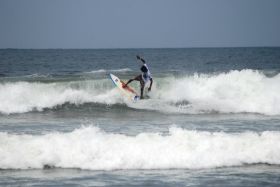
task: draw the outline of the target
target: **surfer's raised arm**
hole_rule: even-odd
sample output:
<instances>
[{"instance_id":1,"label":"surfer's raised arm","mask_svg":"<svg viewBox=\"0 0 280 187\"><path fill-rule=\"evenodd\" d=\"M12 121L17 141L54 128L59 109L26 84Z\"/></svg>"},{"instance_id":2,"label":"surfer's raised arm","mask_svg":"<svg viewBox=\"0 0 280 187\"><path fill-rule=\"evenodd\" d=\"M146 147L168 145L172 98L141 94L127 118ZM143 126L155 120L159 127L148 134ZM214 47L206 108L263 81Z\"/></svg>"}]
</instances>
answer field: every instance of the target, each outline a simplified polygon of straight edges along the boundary
<instances>
[{"instance_id":1,"label":"surfer's raised arm","mask_svg":"<svg viewBox=\"0 0 280 187\"><path fill-rule=\"evenodd\" d=\"M137 60L140 60L144 65L146 63L145 60L138 55L136 55Z\"/></svg>"}]
</instances>

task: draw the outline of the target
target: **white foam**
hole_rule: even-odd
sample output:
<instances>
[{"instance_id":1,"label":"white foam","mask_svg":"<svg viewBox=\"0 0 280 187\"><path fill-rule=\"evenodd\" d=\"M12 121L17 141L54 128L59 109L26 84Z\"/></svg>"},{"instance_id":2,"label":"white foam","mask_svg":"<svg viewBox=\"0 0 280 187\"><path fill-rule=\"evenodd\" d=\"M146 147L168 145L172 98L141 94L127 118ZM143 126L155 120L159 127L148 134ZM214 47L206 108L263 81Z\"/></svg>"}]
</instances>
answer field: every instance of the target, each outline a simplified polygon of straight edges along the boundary
<instances>
[{"instance_id":1,"label":"white foam","mask_svg":"<svg viewBox=\"0 0 280 187\"><path fill-rule=\"evenodd\" d=\"M250 132L235 134L231 134L220 132L212 132L190 131L175 127L171 127L168 134L164 135L157 133L142 133L135 136L130 136L119 134L106 133L95 127L88 127L75 130L69 133L52 133L44 135L20 135L0 133L0 168L5 169L17 169L42 168L46 165L65 168L76 168L96 170L137 169L159 169L182 168L194 169L195 168L210 168L230 166L238 166L246 164L255 164L259 163L274 164L280 164L280 132L265 132L259 133Z\"/></svg>"},{"instance_id":2,"label":"white foam","mask_svg":"<svg viewBox=\"0 0 280 187\"><path fill-rule=\"evenodd\" d=\"M221 73L216 75L202 74L190 75L179 78L170 77L160 78L154 78L154 85L150 94L150 99L141 101L136 103L126 102L129 107L150 110L157 110L162 112L183 113L206 113L210 112L231 113L258 113L268 115L280 115L280 74L273 77L267 77L262 73L258 71L248 70L234 71L226 73ZM81 81L62 83L30 83L26 82L6 83L0 83L0 112L6 114L13 113L26 112L34 110L41 110L45 108L53 108L64 103L81 104L89 102L109 104L124 103L123 98L109 79L104 80L93 81ZM138 83L131 83L136 89L139 93L139 87Z\"/></svg>"},{"instance_id":3,"label":"white foam","mask_svg":"<svg viewBox=\"0 0 280 187\"><path fill-rule=\"evenodd\" d=\"M24 82L8 83L0 84L0 112L6 114L15 113L19 113L28 112L34 110L40 111L46 108L51 108L67 103L75 104L77 105L89 102L97 103L112 104L117 102L122 102L120 95L115 89L110 89L104 90L103 85L100 85L95 82L91 81L85 81L83 82L55 83L32 83Z\"/></svg>"},{"instance_id":4,"label":"white foam","mask_svg":"<svg viewBox=\"0 0 280 187\"><path fill-rule=\"evenodd\" d=\"M153 97L168 102L179 103L177 102L188 101L192 105L179 107L178 111L189 113L198 113L215 111L225 113L242 113L240 112L257 113L271 115L280 115L280 76L279 74L271 78L267 77L261 72L250 70L243 70L241 71L232 71L228 73L223 73L216 75L206 75L206 74L190 76L176 79L169 79L167 86L155 91Z\"/></svg>"},{"instance_id":5,"label":"white foam","mask_svg":"<svg viewBox=\"0 0 280 187\"><path fill-rule=\"evenodd\" d=\"M123 68L121 69L113 69L109 70L103 69L95 70L88 72L84 72L87 73L93 73L91 74L99 73L114 72L126 72L133 71L129 68Z\"/></svg>"}]
</instances>

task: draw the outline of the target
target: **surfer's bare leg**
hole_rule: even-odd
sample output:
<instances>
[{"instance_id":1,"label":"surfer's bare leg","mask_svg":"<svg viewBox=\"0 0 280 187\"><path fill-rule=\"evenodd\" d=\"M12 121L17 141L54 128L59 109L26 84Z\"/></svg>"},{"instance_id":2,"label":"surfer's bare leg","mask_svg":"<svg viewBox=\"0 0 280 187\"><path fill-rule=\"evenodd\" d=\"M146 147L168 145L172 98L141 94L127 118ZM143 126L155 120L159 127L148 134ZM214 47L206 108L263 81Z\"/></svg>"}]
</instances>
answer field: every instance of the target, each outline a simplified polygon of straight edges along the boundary
<instances>
[{"instance_id":1,"label":"surfer's bare leg","mask_svg":"<svg viewBox=\"0 0 280 187\"><path fill-rule=\"evenodd\" d=\"M139 75L134 78L129 80L123 87L126 87L130 82L131 84L131 82L136 80L137 81L141 81L142 79L142 75Z\"/></svg>"},{"instance_id":2,"label":"surfer's bare leg","mask_svg":"<svg viewBox=\"0 0 280 187\"><path fill-rule=\"evenodd\" d=\"M143 99L143 92L145 84L143 80L141 78L140 82L141 90L141 94L140 99Z\"/></svg>"},{"instance_id":3,"label":"surfer's bare leg","mask_svg":"<svg viewBox=\"0 0 280 187\"><path fill-rule=\"evenodd\" d=\"M130 79L127 83L123 85L123 87L127 87L128 84L135 80L136 79Z\"/></svg>"},{"instance_id":4,"label":"surfer's bare leg","mask_svg":"<svg viewBox=\"0 0 280 187\"><path fill-rule=\"evenodd\" d=\"M145 84L142 78L142 75L141 74L135 77L136 78L131 79L124 85L123 86L123 87L127 87L127 85L133 81L139 81L140 83L140 92L141 94L140 99L143 99L143 93Z\"/></svg>"}]
</instances>

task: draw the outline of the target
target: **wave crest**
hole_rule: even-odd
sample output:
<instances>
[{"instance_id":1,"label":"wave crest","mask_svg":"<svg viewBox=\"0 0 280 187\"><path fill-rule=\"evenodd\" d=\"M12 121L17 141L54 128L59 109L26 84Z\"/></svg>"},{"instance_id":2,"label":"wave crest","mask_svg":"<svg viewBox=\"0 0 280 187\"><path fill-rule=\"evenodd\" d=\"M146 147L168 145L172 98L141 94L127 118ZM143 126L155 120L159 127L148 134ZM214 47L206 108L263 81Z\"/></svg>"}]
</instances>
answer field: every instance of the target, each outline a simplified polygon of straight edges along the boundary
<instances>
[{"instance_id":1,"label":"wave crest","mask_svg":"<svg viewBox=\"0 0 280 187\"><path fill-rule=\"evenodd\" d=\"M279 96L280 88L279 82L280 80L280 76L279 74L273 77L267 77L262 73L258 71L248 70L243 70L241 71L231 71L227 73L222 73L215 75L207 75L207 74L188 76L171 80L169 85L161 88L160 92L155 92L156 96L162 100L168 101L174 103L178 103L187 101L191 104L185 109L183 104L183 112L196 113L202 113L214 111L222 113L257 113L271 115L280 115L280 94Z\"/></svg>"},{"instance_id":2,"label":"wave crest","mask_svg":"<svg viewBox=\"0 0 280 187\"><path fill-rule=\"evenodd\" d=\"M107 88L111 86L109 86L103 81L75 81L77 82L59 83L34 83L24 82L8 83L0 84L0 98L1 102L0 107L0 112L4 114L19 113L29 112L34 110L41 111L46 108L52 108L68 103L78 105L91 102L95 103L114 104L118 101L122 102L122 99L116 90Z\"/></svg>"},{"instance_id":3,"label":"wave crest","mask_svg":"<svg viewBox=\"0 0 280 187\"><path fill-rule=\"evenodd\" d=\"M152 92L148 93L150 99L141 101L136 103L126 102L125 100L115 88L109 79L97 80L86 80L67 82L44 83L16 82L4 83L0 84L0 112L6 114L28 112L34 110L40 111L46 108L51 108L68 103L80 105L86 103L117 104L124 103L129 107L138 109L155 110L162 112L181 113L193 114L214 112L223 113L256 113L270 115L280 115L280 74L270 77L265 76L262 72L250 70L243 70L241 71L231 71L227 73L214 74L202 74L188 75L178 78L172 76L161 78L154 78L154 84ZM134 87L138 87L138 83L134 83Z\"/></svg>"},{"instance_id":4,"label":"wave crest","mask_svg":"<svg viewBox=\"0 0 280 187\"><path fill-rule=\"evenodd\" d=\"M273 164L280 164L280 145L279 147L280 136L280 132L263 132L259 134L252 132L233 134L218 132L213 133L200 131L190 131L175 127L171 127L168 134L152 133L142 133L135 136L129 136L120 134L107 133L94 126L92 127L81 128L69 133L51 133L44 135L20 135L0 133L0 168L5 169L15 169L44 168L44 166L67 168L75 168L97 170L136 169L159 169L182 168L194 169L199 168L209 168L231 166L239 166L245 164L256 164L260 163Z\"/></svg>"}]
</instances>

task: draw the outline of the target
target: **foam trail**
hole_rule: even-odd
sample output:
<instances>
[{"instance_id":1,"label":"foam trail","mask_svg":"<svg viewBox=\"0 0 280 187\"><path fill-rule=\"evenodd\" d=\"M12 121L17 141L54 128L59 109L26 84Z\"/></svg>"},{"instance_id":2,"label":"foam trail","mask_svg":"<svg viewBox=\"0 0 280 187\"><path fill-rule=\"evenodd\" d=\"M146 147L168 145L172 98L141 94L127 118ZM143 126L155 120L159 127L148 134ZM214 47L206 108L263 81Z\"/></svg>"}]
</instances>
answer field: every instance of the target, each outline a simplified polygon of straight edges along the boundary
<instances>
[{"instance_id":1,"label":"foam trail","mask_svg":"<svg viewBox=\"0 0 280 187\"><path fill-rule=\"evenodd\" d=\"M44 135L20 135L0 133L0 168L5 169L17 169L42 168L46 165L65 168L75 168L95 170L136 169L159 169L182 168L194 169L199 168L210 168L232 166L240 166L244 164L256 164L260 163L275 164L280 164L280 132L263 132L259 134L254 132L250 132L235 134L231 134L220 132L214 132L190 131L175 127L171 127L168 134L164 135L157 133L142 133L135 136L130 136L119 134L106 133L95 127L87 127L75 130L69 133L51 133Z\"/></svg>"}]
</instances>

